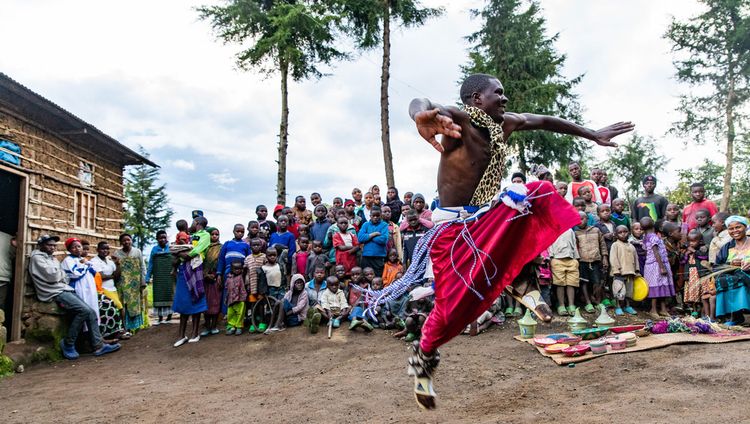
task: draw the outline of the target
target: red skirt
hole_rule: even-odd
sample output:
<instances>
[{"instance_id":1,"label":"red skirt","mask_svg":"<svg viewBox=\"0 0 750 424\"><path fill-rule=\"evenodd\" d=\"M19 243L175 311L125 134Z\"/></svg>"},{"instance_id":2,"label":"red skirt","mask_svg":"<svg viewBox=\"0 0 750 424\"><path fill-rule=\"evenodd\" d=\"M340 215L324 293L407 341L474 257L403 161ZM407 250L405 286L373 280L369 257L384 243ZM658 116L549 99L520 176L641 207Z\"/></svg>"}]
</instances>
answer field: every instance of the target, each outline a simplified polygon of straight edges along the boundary
<instances>
[{"instance_id":1,"label":"red skirt","mask_svg":"<svg viewBox=\"0 0 750 424\"><path fill-rule=\"evenodd\" d=\"M523 266L534 259L563 233L581 222L578 213L570 204L557 194L551 183L544 181L528 183L529 197L538 197L531 200L530 214L520 217L518 211L500 203L476 220L465 224L475 248L471 247L461 233L465 227L463 223L454 223L442 231L434 242L430 254L433 265L435 296L434 307L422 329L421 347L424 352L431 352L457 335L487 309L522 270ZM496 274L488 282L483 268L490 277L497 268ZM477 249L484 252L489 256L476 256Z\"/></svg>"}]
</instances>

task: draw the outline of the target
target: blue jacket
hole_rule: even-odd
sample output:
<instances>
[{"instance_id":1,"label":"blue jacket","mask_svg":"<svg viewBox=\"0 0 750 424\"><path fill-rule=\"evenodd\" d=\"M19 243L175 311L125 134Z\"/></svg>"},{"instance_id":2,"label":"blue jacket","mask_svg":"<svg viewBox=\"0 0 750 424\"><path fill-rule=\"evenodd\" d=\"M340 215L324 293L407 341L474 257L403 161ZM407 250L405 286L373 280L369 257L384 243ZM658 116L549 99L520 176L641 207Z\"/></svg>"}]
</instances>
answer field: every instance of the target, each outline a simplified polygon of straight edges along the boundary
<instances>
[{"instance_id":1,"label":"blue jacket","mask_svg":"<svg viewBox=\"0 0 750 424\"><path fill-rule=\"evenodd\" d=\"M249 244L242 240L238 241L233 239L223 243L219 256L217 266L216 274L224 276L228 274L231 268L231 262L236 259L240 260L244 263L245 258L252 253Z\"/></svg>"},{"instance_id":2,"label":"blue jacket","mask_svg":"<svg viewBox=\"0 0 750 424\"><path fill-rule=\"evenodd\" d=\"M287 247L288 251L287 263L291 264L292 257L296 250L295 236L291 232L287 231L283 233L278 232L271 234L268 245L272 247L276 244L281 244Z\"/></svg>"},{"instance_id":3,"label":"blue jacket","mask_svg":"<svg viewBox=\"0 0 750 424\"><path fill-rule=\"evenodd\" d=\"M371 220L364 223L357 236L360 243L363 244L362 256L385 257L387 256L387 247L386 249L389 234L388 223L382 220L376 225L374 225ZM380 235L371 239L369 235L374 232L379 232Z\"/></svg>"}]
</instances>

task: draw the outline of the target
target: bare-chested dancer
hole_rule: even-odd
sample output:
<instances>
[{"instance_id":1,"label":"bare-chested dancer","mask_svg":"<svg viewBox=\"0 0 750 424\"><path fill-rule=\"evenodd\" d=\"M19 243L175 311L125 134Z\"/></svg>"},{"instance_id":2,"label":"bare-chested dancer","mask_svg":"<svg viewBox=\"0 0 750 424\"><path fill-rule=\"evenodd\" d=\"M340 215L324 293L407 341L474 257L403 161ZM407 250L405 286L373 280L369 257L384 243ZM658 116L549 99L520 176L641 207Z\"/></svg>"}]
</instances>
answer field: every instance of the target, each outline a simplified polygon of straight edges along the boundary
<instances>
[{"instance_id":1,"label":"bare-chested dancer","mask_svg":"<svg viewBox=\"0 0 750 424\"><path fill-rule=\"evenodd\" d=\"M519 212L503 205L487 207L499 200L498 193L505 163L510 149L505 141L515 131L544 130L584 137L602 146L617 146L610 140L616 136L634 130L631 122L620 122L598 130L592 130L560 118L526 113L506 112L507 98L499 79L485 74L474 74L465 79L460 90L463 107L442 106L425 99L413 99L408 110L416 124L419 134L441 154L438 172L438 186L440 206L432 215L438 230L429 253L435 277L435 306L422 331L422 338L415 346L410 361L410 374L415 376L415 394L421 407L435 408L432 374L439 361L438 347L454 337L487 308L520 271L522 267L552 243L561 233L575 225L579 219L571 206L555 193L550 183L543 181L527 184L528 196L526 201L507 194L503 195L530 208L534 211L517 219ZM537 293L513 288L513 294L546 322L551 319L551 311ZM440 230L440 222L453 222L484 210L484 214L468 223L463 223ZM456 240L467 240L467 234L471 242L457 244ZM442 141L436 140L436 135L442 135ZM491 266L500 271L487 271Z\"/></svg>"}]
</instances>

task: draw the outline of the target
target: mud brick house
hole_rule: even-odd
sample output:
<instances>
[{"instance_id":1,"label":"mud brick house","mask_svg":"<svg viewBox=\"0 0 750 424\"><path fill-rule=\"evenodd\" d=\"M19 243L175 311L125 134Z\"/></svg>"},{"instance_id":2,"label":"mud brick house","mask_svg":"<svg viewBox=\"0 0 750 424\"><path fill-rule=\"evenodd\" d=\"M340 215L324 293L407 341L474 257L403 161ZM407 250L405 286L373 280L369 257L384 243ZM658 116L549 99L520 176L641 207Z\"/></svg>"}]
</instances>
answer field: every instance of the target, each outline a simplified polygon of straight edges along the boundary
<instances>
[{"instance_id":1,"label":"mud brick house","mask_svg":"<svg viewBox=\"0 0 750 424\"><path fill-rule=\"evenodd\" d=\"M152 166L156 165L84 121L0 72L0 231L15 237L16 243L13 276L9 289L5 323L10 341L28 337L42 339L52 337L60 328L62 317L56 305L41 303L36 300L32 283L28 277L28 256L35 247L37 238L46 233L57 235L64 241L68 236L89 240L94 248L97 242L107 240L116 244L123 227L123 168L128 165L147 164ZM58 257L65 253L63 243L59 242L57 252Z\"/></svg>"}]
</instances>

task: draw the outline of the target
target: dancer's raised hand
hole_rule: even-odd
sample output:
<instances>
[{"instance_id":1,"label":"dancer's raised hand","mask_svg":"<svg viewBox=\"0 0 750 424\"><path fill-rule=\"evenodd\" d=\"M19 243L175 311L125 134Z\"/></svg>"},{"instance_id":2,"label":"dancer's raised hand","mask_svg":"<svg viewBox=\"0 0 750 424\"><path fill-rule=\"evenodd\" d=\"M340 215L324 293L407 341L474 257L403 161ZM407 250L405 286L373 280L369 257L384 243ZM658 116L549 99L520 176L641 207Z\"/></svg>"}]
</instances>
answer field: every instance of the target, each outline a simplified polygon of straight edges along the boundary
<instances>
[{"instance_id":1,"label":"dancer's raised hand","mask_svg":"<svg viewBox=\"0 0 750 424\"><path fill-rule=\"evenodd\" d=\"M632 131L635 126L632 122L619 122L603 128L595 132L593 141L602 146L617 147L617 143L612 142L611 139L619 135Z\"/></svg>"},{"instance_id":2,"label":"dancer's raised hand","mask_svg":"<svg viewBox=\"0 0 750 424\"><path fill-rule=\"evenodd\" d=\"M439 114L439 108L433 109L419 112L414 115L414 120L417 126L419 134L426 140L439 152L444 152L444 148L441 143L437 141L436 136L439 134L454 138L461 138L461 127L453 122L451 118L447 116Z\"/></svg>"}]
</instances>

